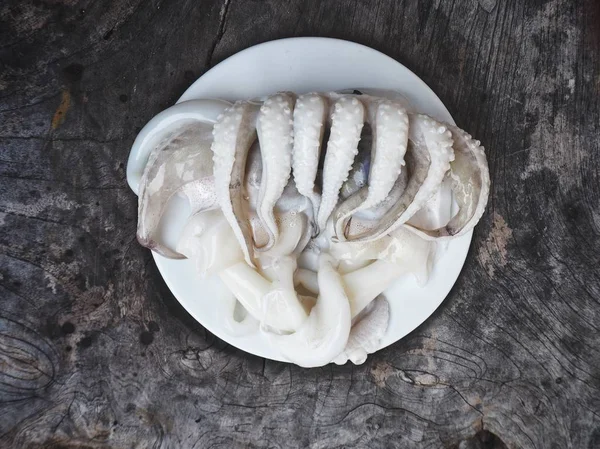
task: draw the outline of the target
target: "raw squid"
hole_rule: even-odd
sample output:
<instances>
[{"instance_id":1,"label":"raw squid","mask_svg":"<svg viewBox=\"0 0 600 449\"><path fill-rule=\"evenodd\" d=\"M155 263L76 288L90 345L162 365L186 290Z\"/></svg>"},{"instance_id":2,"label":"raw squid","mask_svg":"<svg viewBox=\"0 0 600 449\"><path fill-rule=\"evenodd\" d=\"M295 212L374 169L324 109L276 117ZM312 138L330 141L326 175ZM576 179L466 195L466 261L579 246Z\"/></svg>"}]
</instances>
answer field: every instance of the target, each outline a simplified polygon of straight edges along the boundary
<instances>
[{"instance_id":1,"label":"raw squid","mask_svg":"<svg viewBox=\"0 0 600 449\"><path fill-rule=\"evenodd\" d=\"M333 362L339 365L345 364L348 360L357 365L365 362L368 354L375 352L379 349L380 342L384 335L389 322L389 304L385 297L379 296L370 305L369 310L365 310L364 316L360 316L352 328L344 350L333 359Z\"/></svg>"},{"instance_id":2,"label":"raw squid","mask_svg":"<svg viewBox=\"0 0 600 449\"><path fill-rule=\"evenodd\" d=\"M168 133L156 146L149 158L140 183L137 238L140 243L166 257L177 258L186 257L162 244L156 237L158 225L170 199L177 193L184 193L190 201L192 213L217 207L212 162L210 155L206 148L210 148L210 136L211 128L207 125L195 124L180 127Z\"/></svg>"},{"instance_id":3,"label":"raw squid","mask_svg":"<svg viewBox=\"0 0 600 449\"><path fill-rule=\"evenodd\" d=\"M420 286L426 284L439 248L435 241L458 237L470 231L481 218L488 200L490 177L483 147L463 130L412 110L401 96L384 91L371 91L369 96L357 91L338 93L277 93L258 100L239 101L225 108L215 123L190 121L164 131L160 139L155 139L140 183L138 236L140 243L169 258L191 258L201 276L218 276L232 295L222 300L223 327L240 336L259 328L279 350L282 358L305 367L321 366L331 362L360 364L381 345L389 322L390 306L384 294L392 284L404 276L414 276ZM156 230L170 198L177 192L188 197L192 211L175 250L157 241ZM450 178L458 212L443 225L428 226L411 217L423 213ZM194 109L193 104L176 107Z\"/></svg>"}]
</instances>

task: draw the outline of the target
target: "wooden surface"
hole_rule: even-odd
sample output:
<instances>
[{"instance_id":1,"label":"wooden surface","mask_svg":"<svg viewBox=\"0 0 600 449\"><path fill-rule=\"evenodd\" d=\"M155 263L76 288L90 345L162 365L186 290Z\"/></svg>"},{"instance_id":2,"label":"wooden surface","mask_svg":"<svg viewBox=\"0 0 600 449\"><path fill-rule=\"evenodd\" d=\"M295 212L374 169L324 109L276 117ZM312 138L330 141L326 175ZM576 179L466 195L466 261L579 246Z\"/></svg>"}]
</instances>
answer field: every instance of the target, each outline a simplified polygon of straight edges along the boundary
<instances>
[{"instance_id":1,"label":"wooden surface","mask_svg":"<svg viewBox=\"0 0 600 449\"><path fill-rule=\"evenodd\" d=\"M122 0L4 0L0 10L0 448L286 448L290 447L441 448L600 448L600 114L600 3L596 1L447 0L363 1ZM493 185L488 210L477 229L464 271L440 310L404 340L370 357L364 365L306 370L249 356L211 336L184 311L165 286L148 252L135 242L136 198L126 185L124 165L135 135L152 116L171 104L208 68L247 46L276 38L311 35L337 37L369 45L400 61L425 80L442 99L458 123L486 144Z\"/></svg>"}]
</instances>

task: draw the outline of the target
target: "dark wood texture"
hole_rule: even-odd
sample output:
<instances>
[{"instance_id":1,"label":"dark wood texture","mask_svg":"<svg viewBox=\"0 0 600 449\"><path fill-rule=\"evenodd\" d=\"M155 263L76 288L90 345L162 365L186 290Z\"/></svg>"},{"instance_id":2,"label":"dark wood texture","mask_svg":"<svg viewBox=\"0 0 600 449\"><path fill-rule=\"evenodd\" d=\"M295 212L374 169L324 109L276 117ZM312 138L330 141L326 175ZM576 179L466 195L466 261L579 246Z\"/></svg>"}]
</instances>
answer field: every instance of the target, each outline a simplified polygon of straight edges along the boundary
<instances>
[{"instance_id":1,"label":"dark wood texture","mask_svg":"<svg viewBox=\"0 0 600 449\"><path fill-rule=\"evenodd\" d=\"M600 7L599 1L444 0L216 1L174 0L4 0L0 10L0 448L246 448L331 447L400 448L599 448L600 444ZM136 133L152 116L173 103L194 80L215 63L250 45L277 38L310 35L344 38L374 47L410 67L437 92L458 122L486 145L493 182L489 208L477 229L462 275L442 307L424 324L400 342L372 356L362 365L307 370L250 356L221 342L189 317L166 288L148 252L135 242L136 198L126 186L124 164Z\"/></svg>"}]
</instances>

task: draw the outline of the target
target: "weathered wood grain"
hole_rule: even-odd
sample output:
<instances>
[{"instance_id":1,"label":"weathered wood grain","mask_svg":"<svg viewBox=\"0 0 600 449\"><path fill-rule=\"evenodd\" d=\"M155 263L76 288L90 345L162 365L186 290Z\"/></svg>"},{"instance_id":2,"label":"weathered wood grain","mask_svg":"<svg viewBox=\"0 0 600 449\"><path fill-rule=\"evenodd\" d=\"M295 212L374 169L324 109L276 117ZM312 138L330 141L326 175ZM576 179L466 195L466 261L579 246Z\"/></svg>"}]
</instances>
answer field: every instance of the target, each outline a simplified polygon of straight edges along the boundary
<instances>
[{"instance_id":1,"label":"weathered wood grain","mask_svg":"<svg viewBox=\"0 0 600 449\"><path fill-rule=\"evenodd\" d=\"M597 1L405 0L258 1L226 0L87 0L6 0L0 6L0 448L138 447L143 448L331 447L406 448L600 448L600 101L600 5ZM126 186L124 164L136 132L155 114L175 101L189 84L216 62L250 45L276 38L309 35L339 37L372 46L409 66L438 93L459 124L486 144L493 182L489 209L476 231L465 269L447 300L433 317L402 341L370 357L364 365L307 370L246 355L210 335L181 308L165 286L149 254L135 243L136 199Z\"/></svg>"}]
</instances>

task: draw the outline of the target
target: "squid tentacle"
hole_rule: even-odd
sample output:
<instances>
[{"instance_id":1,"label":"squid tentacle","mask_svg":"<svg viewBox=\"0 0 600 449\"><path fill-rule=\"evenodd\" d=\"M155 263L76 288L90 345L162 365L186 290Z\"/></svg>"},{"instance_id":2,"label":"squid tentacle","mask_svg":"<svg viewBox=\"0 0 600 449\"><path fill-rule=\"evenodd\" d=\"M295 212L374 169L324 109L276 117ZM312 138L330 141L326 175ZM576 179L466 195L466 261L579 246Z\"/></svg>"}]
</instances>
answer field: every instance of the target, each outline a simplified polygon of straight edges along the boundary
<instances>
[{"instance_id":1,"label":"squid tentacle","mask_svg":"<svg viewBox=\"0 0 600 449\"><path fill-rule=\"evenodd\" d=\"M402 169L405 164L404 157L407 149L408 139L408 115L405 109L401 104L388 100L382 100L362 95L361 100L367 104L368 114L368 121L371 125L373 140L371 154L371 161L368 179L368 184L343 202L336 209L334 215L334 227L336 237L342 241L346 239L345 233L349 218L359 211L373 207L385 200L391 192Z\"/></svg>"},{"instance_id":2,"label":"squid tentacle","mask_svg":"<svg viewBox=\"0 0 600 449\"><path fill-rule=\"evenodd\" d=\"M262 177L260 186L257 210L259 219L268 234L268 241L266 245L257 249L264 251L272 247L279 236L279 232L274 213L275 204L282 194L291 174L291 157L293 142L293 129L292 110L294 106L294 96L286 93L280 93L266 99L260 109L257 120L257 132L261 149L262 165Z\"/></svg>"},{"instance_id":3,"label":"squid tentacle","mask_svg":"<svg viewBox=\"0 0 600 449\"><path fill-rule=\"evenodd\" d=\"M447 127L427 116L419 114L409 114L409 143L406 158L408 169L410 174L406 188L397 202L372 229L348 240L365 242L376 240L400 227L425 205L428 200L437 192L450 167L450 162L454 160L453 142L451 134Z\"/></svg>"},{"instance_id":4,"label":"squid tentacle","mask_svg":"<svg viewBox=\"0 0 600 449\"><path fill-rule=\"evenodd\" d=\"M471 230L479 221L484 212L488 200L490 185L490 178L488 165L484 150L479 141L474 140L469 134L455 126L447 125L452 134L454 142L454 149L455 159L450 164L450 174L452 181L452 189L459 209L457 214L444 226L438 229L432 230L421 229L413 226L406 227L426 239L446 239L463 235Z\"/></svg>"},{"instance_id":5,"label":"squid tentacle","mask_svg":"<svg viewBox=\"0 0 600 449\"><path fill-rule=\"evenodd\" d=\"M325 229L326 224L338 201L339 193L343 184L347 179L355 157L358 153L358 146L364 122L365 109L363 105L356 97L348 96L342 96L334 102L332 107L330 136L328 141L323 170L323 178L322 195L317 218L318 227L321 231Z\"/></svg>"},{"instance_id":6,"label":"squid tentacle","mask_svg":"<svg viewBox=\"0 0 600 449\"><path fill-rule=\"evenodd\" d=\"M259 105L251 102L236 102L219 117L213 128L214 141L212 145L216 191L219 204L241 247L246 261L249 265L254 266L254 260L250 250L253 246L250 223L247 210L248 204L244 197L243 189L245 170L248 153L256 137L256 128L255 123Z\"/></svg>"},{"instance_id":7,"label":"squid tentacle","mask_svg":"<svg viewBox=\"0 0 600 449\"><path fill-rule=\"evenodd\" d=\"M310 93L298 97L293 114L294 142L292 153L292 165L295 182L299 193L311 200L315 219L317 216L322 195L315 188L315 184L321 151L324 132L327 118L328 104L327 98L317 93Z\"/></svg>"}]
</instances>

